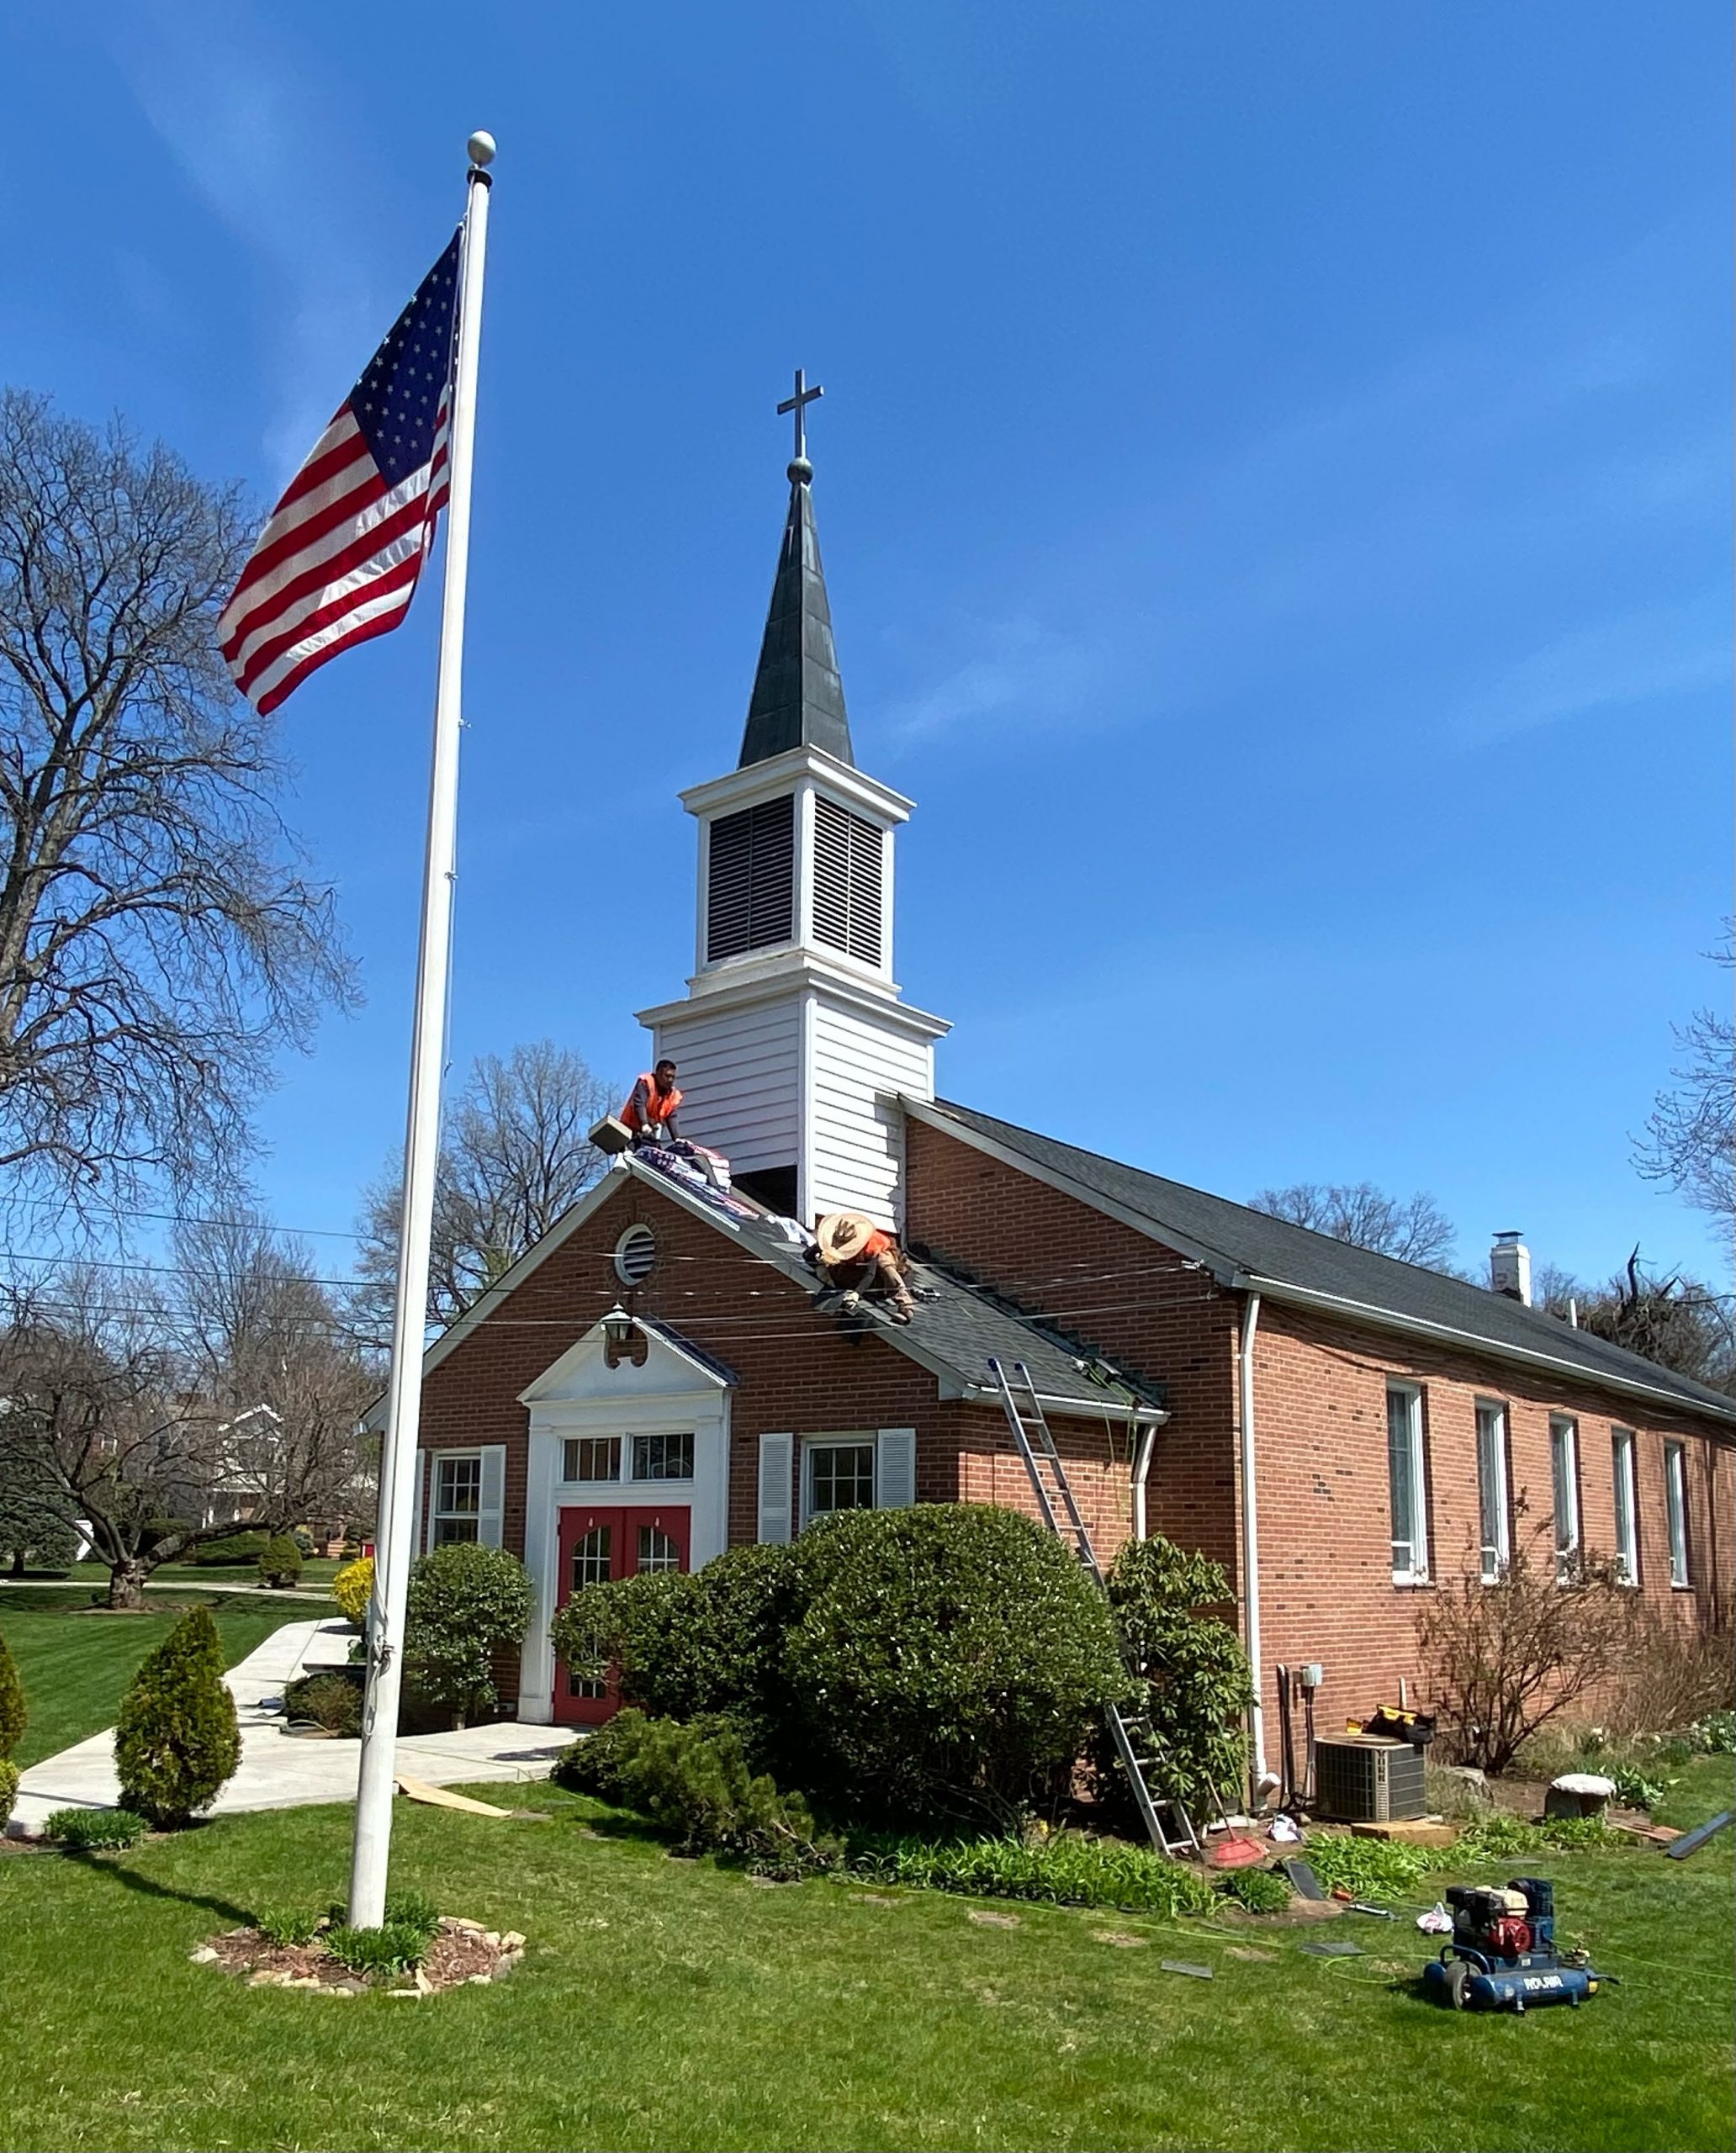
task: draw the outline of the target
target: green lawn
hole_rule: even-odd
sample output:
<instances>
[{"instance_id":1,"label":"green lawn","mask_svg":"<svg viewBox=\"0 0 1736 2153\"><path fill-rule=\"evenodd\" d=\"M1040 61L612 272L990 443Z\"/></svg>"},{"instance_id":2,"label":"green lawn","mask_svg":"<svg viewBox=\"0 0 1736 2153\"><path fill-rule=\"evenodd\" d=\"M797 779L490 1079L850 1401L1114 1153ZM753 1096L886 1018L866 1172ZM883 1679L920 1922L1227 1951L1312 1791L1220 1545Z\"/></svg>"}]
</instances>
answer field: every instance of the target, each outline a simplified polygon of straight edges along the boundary
<instances>
[{"instance_id":1,"label":"green lawn","mask_svg":"<svg viewBox=\"0 0 1736 2153\"><path fill-rule=\"evenodd\" d=\"M257 1564L217 1567L172 1563L163 1564L152 1574L152 1584L196 1584L207 1588L248 1588L257 1584ZM306 1588L327 1586L343 1564L336 1558L310 1558L304 1562L300 1582ZM89 1562L75 1564L61 1574L70 1579L106 1592L110 1574L106 1565Z\"/></svg>"},{"instance_id":2,"label":"green lawn","mask_svg":"<svg viewBox=\"0 0 1736 2153\"><path fill-rule=\"evenodd\" d=\"M1326 1932L1362 1940L1368 1955L1333 1962L1300 1950L1315 1929L1151 1920L826 1883L766 1888L704 1863L680 1861L595 1805L550 1790L533 1796L553 1820L492 1822L399 1805L395 1879L432 1891L444 1907L530 1933L526 1965L511 1984L415 2002L248 1990L185 1958L202 1937L265 1904L318 1905L345 1877L349 1812L335 1807L225 1820L108 1862L33 1855L0 1859L0 2021L8 2030L3 2141L9 2149L290 2147L498 2149L1426 2148L1727 2151L1735 2133L1730 2068L1732 1877L1728 1842L1679 1865L1645 1850L1531 1857L1525 1865L1554 1877L1561 1921L1623 1980L1586 2004L1513 2018L1450 2015L1415 1995L1425 1944L1412 1928L1347 1917ZM1702 1816L1731 1800L1728 1759L1691 1767L1676 1805ZM1163 1971L1165 1956L1211 1965L1209 1983ZM978 1907L1018 1926L978 1924Z\"/></svg>"},{"instance_id":3,"label":"green lawn","mask_svg":"<svg viewBox=\"0 0 1736 2153\"><path fill-rule=\"evenodd\" d=\"M166 1635L180 1609L202 1597L195 1594L172 1595L168 1605L135 1616L91 1611L79 1595L24 1586L0 1592L0 1629L19 1667L30 1717L15 1760L24 1767L114 1723L122 1694L145 1655ZM283 1623L318 1615L317 1603L286 1600L258 1604L211 1603L230 1665L245 1657Z\"/></svg>"}]
</instances>

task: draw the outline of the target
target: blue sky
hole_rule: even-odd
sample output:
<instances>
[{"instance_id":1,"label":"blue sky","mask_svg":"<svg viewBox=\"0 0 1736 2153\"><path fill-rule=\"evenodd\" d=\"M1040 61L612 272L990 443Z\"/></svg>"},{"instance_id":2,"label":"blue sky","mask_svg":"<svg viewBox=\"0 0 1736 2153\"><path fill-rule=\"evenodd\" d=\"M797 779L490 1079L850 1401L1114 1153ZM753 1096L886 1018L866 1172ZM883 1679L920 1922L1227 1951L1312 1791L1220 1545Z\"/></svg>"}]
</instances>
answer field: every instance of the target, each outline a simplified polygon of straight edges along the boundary
<instances>
[{"instance_id":1,"label":"blue sky","mask_svg":"<svg viewBox=\"0 0 1736 2153\"><path fill-rule=\"evenodd\" d=\"M1728 19L1712 4L1015 4L1015 0L838 0L830 7L262 7L177 3L5 11L16 250L0 293L5 374L95 420L118 408L207 473L276 494L444 241L462 205L462 143L475 125L500 138L482 372L453 1059L552 1034L623 1082L640 1066L632 1010L676 994L691 965L693 831L673 796L733 764L783 515L786 426L771 410L798 362L828 391L811 421L818 512L859 760L920 803L900 850L897 970L908 998L955 1020L939 1062L943 1092L1233 1196L1289 1179L1363 1179L1437 1195L1478 1261L1492 1229L1522 1227L1538 1257L1601 1274L1637 1240L1660 1262L1714 1263L1705 1223L1633 1175L1629 1143L1670 1060L1670 1024L1718 989L1705 960L1730 886ZM425 590L405 630L330 667L286 706L297 828L339 893L368 998L264 1103L261 1189L285 1222L341 1231L401 1128L436 607Z\"/></svg>"}]
</instances>

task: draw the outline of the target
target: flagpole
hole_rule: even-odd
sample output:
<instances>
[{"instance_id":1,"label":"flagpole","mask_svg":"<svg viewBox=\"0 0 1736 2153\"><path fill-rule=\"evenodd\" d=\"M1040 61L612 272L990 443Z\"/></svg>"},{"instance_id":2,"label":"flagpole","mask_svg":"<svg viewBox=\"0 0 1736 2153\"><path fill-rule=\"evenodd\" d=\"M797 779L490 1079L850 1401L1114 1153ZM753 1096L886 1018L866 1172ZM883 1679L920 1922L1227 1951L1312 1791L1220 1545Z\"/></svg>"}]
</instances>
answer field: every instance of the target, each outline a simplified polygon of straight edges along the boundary
<instances>
[{"instance_id":1,"label":"flagpole","mask_svg":"<svg viewBox=\"0 0 1736 2153\"><path fill-rule=\"evenodd\" d=\"M470 136L458 339L449 422L449 484L442 606L387 1420L381 1460L373 1592L368 1612L368 1656L348 1907L351 1925L374 1928L384 1918L391 1825L408 1578L418 1510L418 1438L431 1229L440 1136L440 1108L455 859L457 792L474 415L493 139L479 132Z\"/></svg>"}]
</instances>

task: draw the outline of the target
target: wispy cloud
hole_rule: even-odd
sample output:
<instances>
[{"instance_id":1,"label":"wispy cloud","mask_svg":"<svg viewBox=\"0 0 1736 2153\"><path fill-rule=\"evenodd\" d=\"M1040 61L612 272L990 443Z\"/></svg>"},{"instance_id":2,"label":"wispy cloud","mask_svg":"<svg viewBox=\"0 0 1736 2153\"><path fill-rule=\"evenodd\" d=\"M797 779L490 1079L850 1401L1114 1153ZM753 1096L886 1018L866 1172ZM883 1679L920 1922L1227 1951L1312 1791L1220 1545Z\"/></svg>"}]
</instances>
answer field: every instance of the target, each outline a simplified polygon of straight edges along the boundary
<instances>
[{"instance_id":1,"label":"wispy cloud","mask_svg":"<svg viewBox=\"0 0 1736 2153\"><path fill-rule=\"evenodd\" d=\"M132 9L112 30L116 61L146 117L207 208L260 259L269 283L273 325L266 346L271 410L261 444L274 481L299 464L366 358L390 310L354 246L345 204L352 201L365 148L302 68L299 54L277 28L248 8L210 6L208 0L156 1Z\"/></svg>"},{"instance_id":2,"label":"wispy cloud","mask_svg":"<svg viewBox=\"0 0 1736 2153\"><path fill-rule=\"evenodd\" d=\"M1061 722L1076 725L1090 690L1101 674L1103 654L1029 616L966 623L951 639L969 653L955 659L934 685L888 708L885 721L892 738L911 743L983 724L1038 730Z\"/></svg>"},{"instance_id":3,"label":"wispy cloud","mask_svg":"<svg viewBox=\"0 0 1736 2153\"><path fill-rule=\"evenodd\" d=\"M1617 707L1655 703L1674 696L1725 689L1731 679L1732 653L1715 599L1702 606L1646 609L1607 620L1553 638L1525 657L1467 701L1449 720L1449 733L1461 745L1480 745L1538 727Z\"/></svg>"}]
</instances>

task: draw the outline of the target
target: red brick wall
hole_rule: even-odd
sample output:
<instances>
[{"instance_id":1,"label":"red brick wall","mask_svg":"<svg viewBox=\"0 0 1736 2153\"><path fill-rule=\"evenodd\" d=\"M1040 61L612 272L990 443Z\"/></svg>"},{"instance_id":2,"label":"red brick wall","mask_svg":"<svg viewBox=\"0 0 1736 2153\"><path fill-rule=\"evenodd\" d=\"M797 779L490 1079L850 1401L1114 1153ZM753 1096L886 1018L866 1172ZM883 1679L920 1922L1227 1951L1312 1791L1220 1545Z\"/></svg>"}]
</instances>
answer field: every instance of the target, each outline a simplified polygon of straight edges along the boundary
<instances>
[{"instance_id":1,"label":"red brick wall","mask_svg":"<svg viewBox=\"0 0 1736 2153\"><path fill-rule=\"evenodd\" d=\"M1129 1373L1163 1384L1172 1421L1161 1431L1147 1487L1150 1529L1213 1556L1236 1579L1240 1568L1236 1533L1235 1358L1239 1297L1220 1289L1208 1272L1084 1203L912 1118L907 1123L906 1235ZM1107 1559L1128 1530L1125 1463L1114 1517L1106 1513L1099 1553Z\"/></svg>"},{"instance_id":2,"label":"red brick wall","mask_svg":"<svg viewBox=\"0 0 1736 2153\"><path fill-rule=\"evenodd\" d=\"M1549 1426L1552 1414L1570 1414L1577 1421L1581 1546L1610 1554L1616 1545L1612 1431L1633 1431L1641 1591L1685 1627L1712 1620L1717 1595L1728 1608L1733 1508L1732 1461L1688 1420L1636 1409L1609 1394L1525 1377L1511 1367L1326 1321L1264 1301L1254 1352L1261 1549L1262 1656L1267 1664L1321 1660L1327 1673L1319 1706L1329 1727L1380 1701L1395 1701L1402 1676L1415 1703L1427 1688L1415 1632L1418 1610L1447 1579L1477 1572L1480 1540L1474 1408L1479 1397L1506 1404L1513 1541L1551 1525L1553 1505ZM1422 1389L1432 1584L1405 1587L1392 1583L1385 1399L1389 1376ZM1671 1590L1664 1470L1665 1436L1684 1438L1688 1469L1691 1591Z\"/></svg>"}]
</instances>

